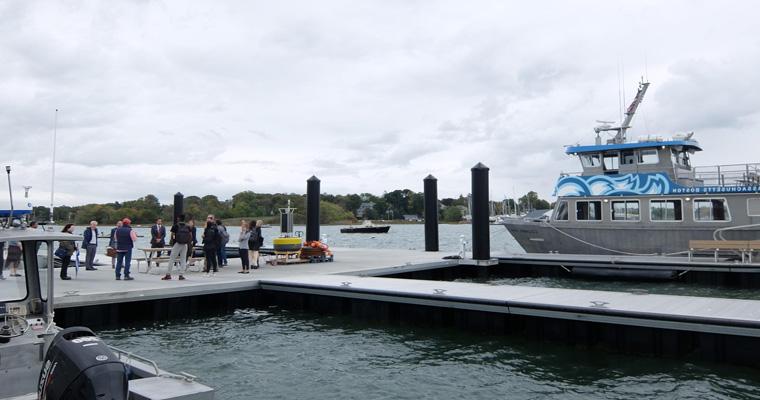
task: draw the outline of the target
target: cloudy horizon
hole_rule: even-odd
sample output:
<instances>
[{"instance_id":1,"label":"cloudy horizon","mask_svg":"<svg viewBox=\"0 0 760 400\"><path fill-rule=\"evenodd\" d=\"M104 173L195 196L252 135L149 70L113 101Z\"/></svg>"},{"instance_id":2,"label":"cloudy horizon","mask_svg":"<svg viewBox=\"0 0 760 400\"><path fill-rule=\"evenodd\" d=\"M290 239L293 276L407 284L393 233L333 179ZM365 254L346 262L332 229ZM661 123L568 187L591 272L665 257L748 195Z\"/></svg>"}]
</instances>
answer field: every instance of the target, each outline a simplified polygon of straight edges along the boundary
<instances>
[{"instance_id":1,"label":"cloudy horizon","mask_svg":"<svg viewBox=\"0 0 760 400\"><path fill-rule=\"evenodd\" d=\"M304 193L309 176L319 176L323 193L375 193L406 188L422 192L422 179L430 173L438 178L440 198L469 193L471 167L481 161L490 168L491 199L498 200L534 190L548 200L560 171L578 171L578 162L564 153L563 145L593 142L596 120L620 120L620 82L629 103L642 76L652 83L628 137L693 132L705 151L692 158L695 165L755 162L760 122L760 93L753 89L760 80L755 68L760 58L760 29L754 21L758 5L749 1L608 2L396 1L367 2L245 1L213 2L163 1L98 2L94 1L37 2L11 1L0 3L0 134L5 150L4 165L12 165L14 199L23 196L23 186L31 186L30 202L49 206L55 109L59 109L57 124L55 206L132 200L152 193L167 205L175 192L227 199L240 191Z\"/></svg>"}]
</instances>

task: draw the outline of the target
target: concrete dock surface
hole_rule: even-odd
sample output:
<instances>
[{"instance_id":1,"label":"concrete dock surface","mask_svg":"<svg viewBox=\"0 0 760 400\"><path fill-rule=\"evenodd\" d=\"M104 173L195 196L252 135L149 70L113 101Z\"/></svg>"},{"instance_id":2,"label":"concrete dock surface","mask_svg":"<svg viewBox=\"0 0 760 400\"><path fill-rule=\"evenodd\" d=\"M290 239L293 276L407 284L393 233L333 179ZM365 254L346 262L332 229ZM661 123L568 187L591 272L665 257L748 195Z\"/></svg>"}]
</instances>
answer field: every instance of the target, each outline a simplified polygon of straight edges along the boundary
<instances>
[{"instance_id":1,"label":"concrete dock surface","mask_svg":"<svg viewBox=\"0 0 760 400\"><path fill-rule=\"evenodd\" d=\"M391 250L341 248L332 250L336 254L333 262L286 264L270 265L261 260L259 269L251 269L250 274L240 274L241 262L240 258L229 258L227 266L222 268L212 277L205 277L205 273L188 271L184 275L186 280L178 280L178 275L175 267L171 280L160 280L166 273L167 268L163 266L159 268L153 267L147 274L145 261L141 265L139 274L137 270L137 263L133 261L131 267L132 281L115 280L115 272L110 265L99 265L97 271L87 271L82 267L76 275L73 268L69 267L69 275L73 279L66 281L58 279L56 270L55 293L55 308L62 308L121 302L138 301L226 292L258 288L258 280L263 279L276 279L290 277L296 275L353 274L370 273L375 269L377 274L395 270L413 270L419 266L434 262L446 263L441 259L446 253L409 250ZM110 258L99 255L100 259L110 262ZM200 267L189 267L196 270Z\"/></svg>"}]
</instances>

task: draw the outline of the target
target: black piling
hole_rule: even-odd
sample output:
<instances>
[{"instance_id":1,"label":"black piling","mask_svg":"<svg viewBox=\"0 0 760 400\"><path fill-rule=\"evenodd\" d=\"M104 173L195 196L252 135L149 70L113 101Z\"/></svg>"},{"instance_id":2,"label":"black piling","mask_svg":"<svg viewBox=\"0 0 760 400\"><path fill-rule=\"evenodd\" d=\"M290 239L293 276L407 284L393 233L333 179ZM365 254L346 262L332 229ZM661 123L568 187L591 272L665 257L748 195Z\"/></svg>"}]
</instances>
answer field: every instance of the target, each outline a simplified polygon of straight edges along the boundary
<instances>
[{"instance_id":1,"label":"black piling","mask_svg":"<svg viewBox=\"0 0 760 400\"><path fill-rule=\"evenodd\" d=\"M480 162L471 169L472 183L472 208L471 212L472 222L472 241L473 259L478 260L490 260L489 206L488 199L489 190L488 175L490 169Z\"/></svg>"},{"instance_id":2,"label":"black piling","mask_svg":"<svg viewBox=\"0 0 760 400\"><path fill-rule=\"evenodd\" d=\"M425 251L439 251L438 221L438 213L439 209L438 205L437 186L437 180L433 175L429 175L423 180L424 184L424 209L425 231Z\"/></svg>"},{"instance_id":3,"label":"black piling","mask_svg":"<svg viewBox=\"0 0 760 400\"><path fill-rule=\"evenodd\" d=\"M313 176L307 180L307 191L306 214L307 219L306 228L306 241L316 241L320 240L320 180L315 176Z\"/></svg>"},{"instance_id":4,"label":"black piling","mask_svg":"<svg viewBox=\"0 0 760 400\"><path fill-rule=\"evenodd\" d=\"M174 196L173 215L173 224L177 224L180 215L183 214L183 203L184 197L181 192L177 192Z\"/></svg>"}]
</instances>

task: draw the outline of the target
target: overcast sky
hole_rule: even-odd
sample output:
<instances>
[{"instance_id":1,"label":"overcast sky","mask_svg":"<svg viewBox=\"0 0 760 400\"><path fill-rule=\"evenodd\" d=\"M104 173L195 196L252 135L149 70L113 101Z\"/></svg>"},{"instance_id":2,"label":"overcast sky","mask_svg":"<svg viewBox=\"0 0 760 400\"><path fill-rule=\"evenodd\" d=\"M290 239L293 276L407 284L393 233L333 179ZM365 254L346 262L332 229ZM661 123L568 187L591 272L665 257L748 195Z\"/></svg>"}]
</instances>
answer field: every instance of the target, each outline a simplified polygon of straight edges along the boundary
<instances>
[{"instance_id":1,"label":"overcast sky","mask_svg":"<svg viewBox=\"0 0 760 400\"><path fill-rule=\"evenodd\" d=\"M129 200L152 193L168 204L177 190L189 195L215 194L223 200L240 191L303 193L312 173L322 180L322 191L335 194L369 192L377 194L402 187L422 191L422 178L431 173L437 177L441 198L470 192L470 168L479 161L490 167L491 197L496 200L532 189L548 199L560 171L578 171L579 163L563 153L564 144L593 143L595 119L619 120L619 80L629 103L643 74L653 83L633 123L632 138L649 134L664 136L693 131L706 150L692 159L696 165L758 161L760 122L760 6L757 2L711 1L358 1L21 1L0 1L0 134L5 165L11 165L15 197L23 196L22 185L31 185L30 200L36 205L49 205L55 111L58 107L55 205Z\"/></svg>"}]
</instances>

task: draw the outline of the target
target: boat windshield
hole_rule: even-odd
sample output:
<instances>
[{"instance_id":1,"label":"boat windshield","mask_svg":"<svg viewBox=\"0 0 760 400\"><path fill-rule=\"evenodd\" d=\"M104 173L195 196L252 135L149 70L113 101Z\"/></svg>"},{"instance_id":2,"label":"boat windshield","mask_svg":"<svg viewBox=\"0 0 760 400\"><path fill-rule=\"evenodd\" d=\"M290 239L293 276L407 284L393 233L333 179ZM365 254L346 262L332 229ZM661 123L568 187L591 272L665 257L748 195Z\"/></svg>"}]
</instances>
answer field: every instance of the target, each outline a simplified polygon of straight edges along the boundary
<instances>
[{"instance_id":1,"label":"boat windshield","mask_svg":"<svg viewBox=\"0 0 760 400\"><path fill-rule=\"evenodd\" d=\"M29 293L29 284L27 280L29 274L30 268L37 268L40 281L41 296L43 300L47 300L47 290L49 283L47 273L47 260L48 244L43 241L9 241L4 243L5 255L2 259L2 279L0 279L0 304L10 302L16 302L21 301L27 298ZM34 246L36 249L36 260L31 260L27 259L28 251L24 251L25 246Z\"/></svg>"},{"instance_id":2,"label":"boat windshield","mask_svg":"<svg viewBox=\"0 0 760 400\"><path fill-rule=\"evenodd\" d=\"M25 299L27 295L27 288L24 268L26 264L23 255L23 245L21 241L9 241L4 243L0 243L3 247L0 251L0 263L2 263L2 275L0 275L0 303L19 301ZM6 251L4 259L3 256L2 250Z\"/></svg>"}]
</instances>

